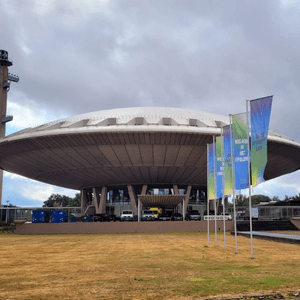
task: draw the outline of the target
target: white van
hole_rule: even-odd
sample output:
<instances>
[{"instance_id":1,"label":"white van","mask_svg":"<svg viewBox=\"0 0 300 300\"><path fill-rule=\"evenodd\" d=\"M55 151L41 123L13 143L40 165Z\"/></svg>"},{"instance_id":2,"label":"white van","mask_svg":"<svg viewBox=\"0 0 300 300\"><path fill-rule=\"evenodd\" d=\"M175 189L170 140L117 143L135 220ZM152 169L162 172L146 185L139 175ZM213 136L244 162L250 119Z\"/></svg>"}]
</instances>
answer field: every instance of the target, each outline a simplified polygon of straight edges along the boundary
<instances>
[{"instance_id":1,"label":"white van","mask_svg":"<svg viewBox=\"0 0 300 300\"><path fill-rule=\"evenodd\" d=\"M132 211L130 210L124 210L123 212L122 210L121 217L121 221L132 221L134 220L134 216Z\"/></svg>"}]
</instances>

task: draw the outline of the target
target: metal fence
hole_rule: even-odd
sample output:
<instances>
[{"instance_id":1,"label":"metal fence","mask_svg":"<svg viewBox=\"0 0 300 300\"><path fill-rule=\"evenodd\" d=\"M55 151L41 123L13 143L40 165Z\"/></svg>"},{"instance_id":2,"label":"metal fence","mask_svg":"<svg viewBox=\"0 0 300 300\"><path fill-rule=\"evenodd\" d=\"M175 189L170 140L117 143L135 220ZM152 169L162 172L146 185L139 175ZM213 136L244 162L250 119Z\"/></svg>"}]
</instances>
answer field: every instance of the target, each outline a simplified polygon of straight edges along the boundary
<instances>
[{"instance_id":1,"label":"metal fence","mask_svg":"<svg viewBox=\"0 0 300 300\"><path fill-rule=\"evenodd\" d=\"M32 221L32 210L43 210L47 211L58 210L64 210L68 214L69 218L73 215L77 216L81 215L81 207L15 207L8 207L2 206L0 209L0 221L5 222L11 222L14 220L24 219L30 222ZM270 220L289 219L295 217L300 217L300 206L258 206L258 216L259 220ZM129 204L125 205L121 205L111 206L111 212L117 215L121 214L122 210L128 210L132 208ZM188 209L198 210L200 212L202 219L207 208L207 205L188 205ZM246 206L237 206L236 209L237 215L237 219L243 219L244 212L250 207ZM234 216L233 207L229 205L227 212Z\"/></svg>"},{"instance_id":2,"label":"metal fence","mask_svg":"<svg viewBox=\"0 0 300 300\"><path fill-rule=\"evenodd\" d=\"M25 207L1 207L0 210L0 221L5 222L11 222L14 220L18 220L22 219L26 220L30 222L32 221L32 211L35 210L53 211L54 210L63 210L67 213L69 217L73 215L80 214L81 212L81 208L79 207Z\"/></svg>"},{"instance_id":3,"label":"metal fence","mask_svg":"<svg viewBox=\"0 0 300 300\"><path fill-rule=\"evenodd\" d=\"M300 206L254 206L258 208L258 219L261 220L272 220L289 219L295 217L300 217ZM242 219L245 212L250 207L246 206L237 206L236 209L237 215L237 219ZM234 210L233 212L233 207L229 207L228 212L233 216Z\"/></svg>"}]
</instances>

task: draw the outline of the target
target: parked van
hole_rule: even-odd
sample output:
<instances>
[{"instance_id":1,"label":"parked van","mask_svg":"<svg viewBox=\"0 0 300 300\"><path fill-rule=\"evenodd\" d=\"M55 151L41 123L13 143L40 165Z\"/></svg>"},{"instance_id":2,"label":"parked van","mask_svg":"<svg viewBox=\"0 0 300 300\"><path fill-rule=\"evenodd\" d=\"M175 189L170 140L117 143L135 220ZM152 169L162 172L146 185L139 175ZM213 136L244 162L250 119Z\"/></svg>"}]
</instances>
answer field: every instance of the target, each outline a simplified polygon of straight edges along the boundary
<instances>
[{"instance_id":1,"label":"parked van","mask_svg":"<svg viewBox=\"0 0 300 300\"><path fill-rule=\"evenodd\" d=\"M130 210L124 210L123 212L122 210L121 217L121 221L132 221L134 220L134 216L132 211Z\"/></svg>"},{"instance_id":2,"label":"parked van","mask_svg":"<svg viewBox=\"0 0 300 300\"><path fill-rule=\"evenodd\" d=\"M142 221L151 221L155 220L154 212L150 210L145 210L144 212L143 210L142 217Z\"/></svg>"},{"instance_id":3,"label":"parked van","mask_svg":"<svg viewBox=\"0 0 300 300\"><path fill-rule=\"evenodd\" d=\"M156 220L158 220L159 215L162 214L162 208L152 207L151 209L150 207L150 212L151 210L154 214L155 221Z\"/></svg>"}]
</instances>

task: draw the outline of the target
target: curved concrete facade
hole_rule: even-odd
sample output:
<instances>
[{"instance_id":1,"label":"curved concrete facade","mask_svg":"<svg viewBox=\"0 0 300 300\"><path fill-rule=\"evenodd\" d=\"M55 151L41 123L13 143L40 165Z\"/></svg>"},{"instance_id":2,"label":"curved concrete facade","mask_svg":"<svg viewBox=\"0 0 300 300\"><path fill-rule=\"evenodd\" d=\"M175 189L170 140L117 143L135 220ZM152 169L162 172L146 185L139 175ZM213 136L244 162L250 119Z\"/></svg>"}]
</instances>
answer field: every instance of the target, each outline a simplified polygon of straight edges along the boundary
<instances>
[{"instance_id":1,"label":"curved concrete facade","mask_svg":"<svg viewBox=\"0 0 300 300\"><path fill-rule=\"evenodd\" d=\"M54 185L75 189L95 192L100 195L102 187L141 186L149 185L156 186L179 186L205 188L207 179L206 164L207 157L206 152L207 144L212 142L213 135L219 135L223 126L229 124L228 117L185 109L165 108L125 108L90 113L60 120L24 130L8 136L0 141L0 167L4 170ZM270 131L268 138L268 162L265 173L266 180L300 169L300 144L280 134Z\"/></svg>"}]
</instances>

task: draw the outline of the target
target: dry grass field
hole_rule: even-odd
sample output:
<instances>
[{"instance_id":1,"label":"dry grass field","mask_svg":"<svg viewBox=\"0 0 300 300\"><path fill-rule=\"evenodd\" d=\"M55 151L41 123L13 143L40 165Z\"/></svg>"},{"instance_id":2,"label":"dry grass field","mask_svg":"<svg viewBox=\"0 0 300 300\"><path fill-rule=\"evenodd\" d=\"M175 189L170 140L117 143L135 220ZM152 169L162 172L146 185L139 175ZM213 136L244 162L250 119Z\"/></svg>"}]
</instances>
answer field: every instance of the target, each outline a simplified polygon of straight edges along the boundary
<instances>
[{"instance_id":1,"label":"dry grass field","mask_svg":"<svg viewBox=\"0 0 300 300\"><path fill-rule=\"evenodd\" d=\"M0 234L0 299L188 299L207 298L215 296L241 295L261 292L297 290L300 286L300 245L295 245L254 239L254 259L250 259L250 239L238 236L238 254L235 254L234 237L227 234L227 250L224 249L223 234L218 233L218 245L215 246L214 234L211 233L209 246L206 233L172 233L168 234L115 234L105 235L101 234L85 235L42 235L20 236L12 234Z\"/></svg>"}]
</instances>

